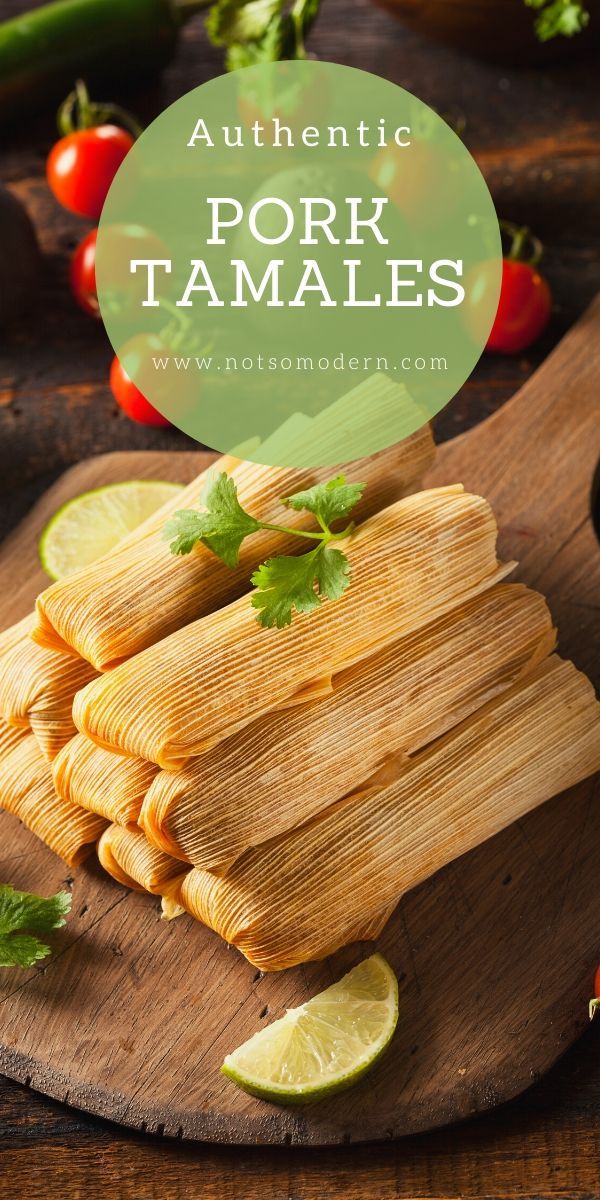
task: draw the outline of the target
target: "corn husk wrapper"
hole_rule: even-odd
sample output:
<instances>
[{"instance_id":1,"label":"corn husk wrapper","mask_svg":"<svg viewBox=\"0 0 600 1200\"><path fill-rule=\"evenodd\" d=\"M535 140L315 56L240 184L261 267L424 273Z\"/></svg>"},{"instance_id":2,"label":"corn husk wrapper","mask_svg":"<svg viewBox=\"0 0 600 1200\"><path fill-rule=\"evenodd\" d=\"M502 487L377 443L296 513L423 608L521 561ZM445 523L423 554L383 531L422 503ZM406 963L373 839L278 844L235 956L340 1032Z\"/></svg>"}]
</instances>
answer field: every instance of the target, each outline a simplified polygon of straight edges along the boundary
<instances>
[{"instance_id":1,"label":"corn husk wrapper","mask_svg":"<svg viewBox=\"0 0 600 1200\"><path fill-rule=\"evenodd\" d=\"M391 445L398 441L399 415L402 414L402 427L417 429L429 420L424 405L414 399L404 385L392 381L383 372L375 372L312 417L295 414L263 442L257 455L260 459L278 463L289 461L293 450L294 465L310 466L317 460L331 462L355 459L357 449L376 444Z\"/></svg>"},{"instance_id":2,"label":"corn husk wrapper","mask_svg":"<svg viewBox=\"0 0 600 1200\"><path fill-rule=\"evenodd\" d=\"M145 891L161 897L163 918L170 919L184 913L177 899L184 874L181 863L153 847L148 843L143 832L134 826L127 828L110 824L100 839L97 849L99 860L104 869L118 882L134 890Z\"/></svg>"},{"instance_id":3,"label":"corn husk wrapper","mask_svg":"<svg viewBox=\"0 0 600 1200\"><path fill-rule=\"evenodd\" d=\"M125 826L137 822L143 799L159 768L141 759L128 758L100 748L79 733L65 745L53 762L53 776L56 792L62 798L98 814L113 823Z\"/></svg>"},{"instance_id":4,"label":"corn husk wrapper","mask_svg":"<svg viewBox=\"0 0 600 1200\"><path fill-rule=\"evenodd\" d=\"M0 763L7 757L16 745L29 735L29 731L23 728L19 728L10 726L0 718Z\"/></svg>"},{"instance_id":5,"label":"corn husk wrapper","mask_svg":"<svg viewBox=\"0 0 600 1200\"><path fill-rule=\"evenodd\" d=\"M32 730L46 759L50 762L76 731L72 717L72 703L75 692L96 676L95 670L84 660L72 654L54 652L35 644L29 636L34 617L29 617L4 634L0 642L0 714L7 723Z\"/></svg>"},{"instance_id":6,"label":"corn husk wrapper","mask_svg":"<svg viewBox=\"0 0 600 1200\"><path fill-rule=\"evenodd\" d=\"M271 531L262 531L243 542L238 568L231 570L200 543L189 556L174 557L161 534L167 519L177 510L199 507L207 476L206 471L109 555L67 579L55 583L38 597L34 639L51 648L78 652L102 671L146 648L177 629L233 600L249 589L250 576L256 566L270 555L300 551L299 539ZM433 460L434 449L430 431L427 426L403 442L347 467L348 479L366 483L365 493L356 510L357 520L367 516L419 487L424 473ZM237 484L240 503L259 519L299 528L315 526L312 515L288 510L282 522L281 498L334 475L334 468L279 469L228 458L219 460L213 470L230 472Z\"/></svg>"},{"instance_id":7,"label":"corn husk wrapper","mask_svg":"<svg viewBox=\"0 0 600 1200\"><path fill-rule=\"evenodd\" d=\"M178 772L159 772L145 797L139 821L149 840L166 852L222 874L243 851L296 826L356 788L391 756L408 755L447 731L529 670L554 649L555 635L544 598L520 585L500 585L335 678L333 695L316 703L283 713L268 714Z\"/></svg>"},{"instance_id":8,"label":"corn husk wrapper","mask_svg":"<svg viewBox=\"0 0 600 1200\"><path fill-rule=\"evenodd\" d=\"M0 661L16 646L22 643L24 639L28 637L32 631L35 624L35 614L30 613L23 618L0 633Z\"/></svg>"},{"instance_id":9,"label":"corn husk wrapper","mask_svg":"<svg viewBox=\"0 0 600 1200\"><path fill-rule=\"evenodd\" d=\"M54 790L50 768L32 734L28 734L0 761L0 806L20 819L33 833L70 866L78 865L93 849L96 841L106 826L106 821L96 815L58 798Z\"/></svg>"},{"instance_id":10,"label":"corn husk wrapper","mask_svg":"<svg viewBox=\"0 0 600 1200\"><path fill-rule=\"evenodd\" d=\"M301 703L330 691L332 675L372 655L403 636L418 629L496 583L512 566L499 567L495 554L496 524L488 503L456 486L417 493L366 520L343 544L352 565L351 584L340 599L324 603L308 615L296 615L288 628L267 630L260 626L247 596L185 628L94 681L75 697L73 715L78 729L103 746L148 759L167 769L176 769L267 712Z\"/></svg>"},{"instance_id":11,"label":"corn husk wrapper","mask_svg":"<svg viewBox=\"0 0 600 1200\"><path fill-rule=\"evenodd\" d=\"M362 914L397 897L546 800L600 768L600 709L590 683L572 664L553 656L520 682L405 765L392 785L341 801L308 824L244 855L224 879L194 868L184 881L180 898L186 909L236 946L261 970L275 970L324 956L346 941L345 929Z\"/></svg>"}]
</instances>

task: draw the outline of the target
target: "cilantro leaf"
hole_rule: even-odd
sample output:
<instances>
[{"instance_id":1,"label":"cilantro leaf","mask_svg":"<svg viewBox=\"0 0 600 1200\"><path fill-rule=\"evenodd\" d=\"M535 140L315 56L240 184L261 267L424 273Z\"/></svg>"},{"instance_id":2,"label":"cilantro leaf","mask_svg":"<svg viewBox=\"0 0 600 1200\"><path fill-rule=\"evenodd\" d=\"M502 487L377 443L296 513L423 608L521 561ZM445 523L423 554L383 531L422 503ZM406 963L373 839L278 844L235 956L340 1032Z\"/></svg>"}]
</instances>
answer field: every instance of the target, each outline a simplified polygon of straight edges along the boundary
<instances>
[{"instance_id":1,"label":"cilantro leaf","mask_svg":"<svg viewBox=\"0 0 600 1200\"><path fill-rule=\"evenodd\" d=\"M36 962L50 955L50 947L32 935L24 934L14 934L7 938L0 936L0 967L10 967L17 966L23 968L31 967Z\"/></svg>"},{"instance_id":2,"label":"cilantro leaf","mask_svg":"<svg viewBox=\"0 0 600 1200\"><path fill-rule=\"evenodd\" d=\"M185 555L191 552L199 540L230 568L237 566L239 559L239 550L244 538L262 528L261 523L247 513L238 502L236 484L225 472L209 479L201 500L207 509L206 513L180 509L165 526L162 535L168 540L172 538L170 549L173 554Z\"/></svg>"},{"instance_id":3,"label":"cilantro leaf","mask_svg":"<svg viewBox=\"0 0 600 1200\"><path fill-rule=\"evenodd\" d=\"M535 31L538 38L542 42L547 41L556 36L563 36L570 37L582 31L589 22L590 17L585 5L577 0L524 0L527 6L537 10L539 14L535 21Z\"/></svg>"},{"instance_id":4,"label":"cilantro leaf","mask_svg":"<svg viewBox=\"0 0 600 1200\"><path fill-rule=\"evenodd\" d=\"M344 552L338 549L329 548L324 546L320 557L318 561L316 578L320 595L332 600L339 599L349 585L351 568L349 561Z\"/></svg>"},{"instance_id":5,"label":"cilantro leaf","mask_svg":"<svg viewBox=\"0 0 600 1200\"><path fill-rule=\"evenodd\" d=\"M206 29L213 44L220 46L232 46L239 42L254 41L261 39L266 33L273 18L281 7L281 0L229 0L219 0L210 10L206 22Z\"/></svg>"},{"instance_id":6,"label":"cilantro leaf","mask_svg":"<svg viewBox=\"0 0 600 1200\"><path fill-rule=\"evenodd\" d=\"M185 556L193 550L197 542L201 540L206 531L206 514L202 514L193 510L180 510L175 512L172 518L165 523L162 533L164 539L170 541L170 550L173 555Z\"/></svg>"},{"instance_id":7,"label":"cilantro leaf","mask_svg":"<svg viewBox=\"0 0 600 1200\"><path fill-rule=\"evenodd\" d=\"M27 967L48 955L51 949L31 934L45 933L65 924L65 918L71 907L71 895L65 891L48 898L17 890L9 885L0 885L0 967L16 966Z\"/></svg>"},{"instance_id":8,"label":"cilantro leaf","mask_svg":"<svg viewBox=\"0 0 600 1200\"><path fill-rule=\"evenodd\" d=\"M281 556L268 560L255 571L251 581L258 590L251 597L252 606L258 610L258 620L265 627L282 628L290 624L294 610L299 613L312 611L319 606L323 597L331 599L339 598L349 584L350 564L342 551L329 549L322 543L312 551L299 557Z\"/></svg>"},{"instance_id":9,"label":"cilantro leaf","mask_svg":"<svg viewBox=\"0 0 600 1200\"><path fill-rule=\"evenodd\" d=\"M334 520L347 517L360 499L365 487L363 483L346 483L345 475L341 474L328 482L318 484L307 490L299 492L282 500L283 504L297 511L305 510L313 513L322 525L329 527Z\"/></svg>"}]
</instances>

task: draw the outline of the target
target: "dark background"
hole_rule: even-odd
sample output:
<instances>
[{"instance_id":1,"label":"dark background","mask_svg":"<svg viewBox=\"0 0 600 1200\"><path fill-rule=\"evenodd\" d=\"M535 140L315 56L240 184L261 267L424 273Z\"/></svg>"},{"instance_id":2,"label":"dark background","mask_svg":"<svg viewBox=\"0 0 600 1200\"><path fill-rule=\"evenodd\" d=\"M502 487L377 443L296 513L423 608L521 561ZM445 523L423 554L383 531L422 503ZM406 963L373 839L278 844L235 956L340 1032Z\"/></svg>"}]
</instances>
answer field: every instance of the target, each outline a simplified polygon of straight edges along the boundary
<instances>
[{"instance_id":1,"label":"dark background","mask_svg":"<svg viewBox=\"0 0 600 1200\"><path fill-rule=\"evenodd\" d=\"M547 1077L510 1106L467 1125L389 1145L333 1151L269 1151L186 1146L138 1136L61 1107L7 1081L0 1083L0 1200L20 1200L23 1196L144 1200L233 1200L330 1200L387 1200L414 1197L600 1198L600 1020ZM443 114L466 117L465 141L481 165L502 217L531 225L545 243L544 269L553 289L554 309L549 330L532 350L515 358L484 357L455 400L435 421L438 440L450 438L485 417L514 393L589 302L597 287L598 133L598 64L589 59L527 70L483 64L410 32L363 0L326 0L311 46L321 57L371 70L412 90ZM55 134L52 113L1 135L0 177L24 200L36 224L45 257L35 313L0 335L0 536L8 531L63 468L89 455L113 449L190 447L184 435L136 426L115 408L106 383L112 353L102 330L74 306L67 285L69 255L89 226L59 209L44 183L44 161ZM164 74L160 89L122 97L145 121L182 93L221 69L221 54L208 47L199 17L186 30L177 60ZM18 0L0 0L0 19L29 7Z\"/></svg>"}]
</instances>

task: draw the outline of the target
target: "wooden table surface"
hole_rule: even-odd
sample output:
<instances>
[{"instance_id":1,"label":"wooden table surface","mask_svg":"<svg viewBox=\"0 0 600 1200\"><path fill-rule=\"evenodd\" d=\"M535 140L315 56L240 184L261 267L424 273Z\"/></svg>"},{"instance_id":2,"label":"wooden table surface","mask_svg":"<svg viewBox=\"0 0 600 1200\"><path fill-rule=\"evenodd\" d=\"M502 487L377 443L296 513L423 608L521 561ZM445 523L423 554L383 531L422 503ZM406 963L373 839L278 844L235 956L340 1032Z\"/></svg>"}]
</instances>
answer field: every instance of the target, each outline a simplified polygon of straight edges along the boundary
<instances>
[{"instance_id":1,"label":"wooden table surface","mask_svg":"<svg viewBox=\"0 0 600 1200\"><path fill-rule=\"evenodd\" d=\"M192 1147L134 1135L60 1106L7 1081L0 1082L0 1200L20 1200L21 1196L94 1200L107 1192L115 1200L252 1199L271 1200L386 1200L393 1197L600 1197L600 1020L546 1078L508 1107L466 1125L391 1145L307 1152ZM327 0L311 46L322 57L371 70L401 84L444 113L466 117L465 140L481 165L501 216L532 225L547 247L543 266L553 288L554 312L548 331L532 351L511 359L484 357L458 396L436 422L438 439L447 439L485 417L512 394L585 307L597 289L597 248L593 242L598 185L597 63L587 60L527 72L478 63L403 30L392 18L360 0ZM30 319L3 333L0 349L0 536L7 532L42 491L67 466L93 453L126 448L188 448L185 436L134 425L115 409L106 384L111 351L102 330L73 307L67 287L68 255L88 227L58 208L44 183L44 160L53 136L52 115L25 123L16 134L1 134L0 177L22 197L36 223L45 257L38 304ZM145 121L186 90L220 70L220 55L208 47L198 18L186 30L180 53L157 89L125 98ZM23 0L0 0L0 19L29 7Z\"/></svg>"}]
</instances>

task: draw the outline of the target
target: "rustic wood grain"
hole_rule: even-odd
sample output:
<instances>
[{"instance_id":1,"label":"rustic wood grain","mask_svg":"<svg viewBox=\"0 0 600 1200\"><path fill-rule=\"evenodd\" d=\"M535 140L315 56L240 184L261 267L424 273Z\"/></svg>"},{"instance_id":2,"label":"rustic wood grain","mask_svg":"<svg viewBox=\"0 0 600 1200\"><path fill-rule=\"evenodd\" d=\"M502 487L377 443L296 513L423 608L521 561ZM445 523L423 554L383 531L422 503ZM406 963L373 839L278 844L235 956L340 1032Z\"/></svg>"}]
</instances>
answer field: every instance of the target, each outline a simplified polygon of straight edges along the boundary
<instances>
[{"instance_id":1,"label":"rustic wood grain","mask_svg":"<svg viewBox=\"0 0 600 1200\"><path fill-rule=\"evenodd\" d=\"M597 1119L600 1106L600 1024L591 1029L543 1080L510 1105L469 1123L389 1144L319 1150L201 1146L131 1133L63 1107L7 1081L0 1088L0 1200L49 1197L64 1200L180 1200L348 1200L415 1200L419 1198L486 1200L514 1197L520 1200L594 1200L598 1195L598 1146Z\"/></svg>"},{"instance_id":2,"label":"rustic wood grain","mask_svg":"<svg viewBox=\"0 0 600 1200\"><path fill-rule=\"evenodd\" d=\"M248 1144L325 1145L394 1137L462 1119L515 1096L550 1065L587 1024L586 1002L600 935L597 870L600 847L600 806L591 780L535 811L405 896L378 943L400 978L402 1017L392 1047L376 1071L351 1093L296 1112L283 1110L244 1095L218 1074L223 1056L259 1026L337 977L363 954L366 947L348 947L326 962L264 977L216 936L186 917L164 927L152 898L129 893L105 878L95 862L74 875L73 914L48 963L18 978L6 970L0 984L0 1066L6 1074L76 1106L136 1128L187 1139ZM519 577L545 590L561 631L561 648L590 673L599 660L594 650L600 558L590 515L591 484L600 449L596 411L600 305L598 301L515 398L490 420L442 449L430 482L462 482L489 497L499 517L502 553L520 559ZM9 577L25 579L37 533L57 504L84 486L140 473L187 478L205 457L123 454L75 467L5 546L0 562ZM1 871L17 885L48 893L61 885L65 868L4 813ZM40 583L33 576L0 604L3 621L21 615Z\"/></svg>"}]
</instances>

